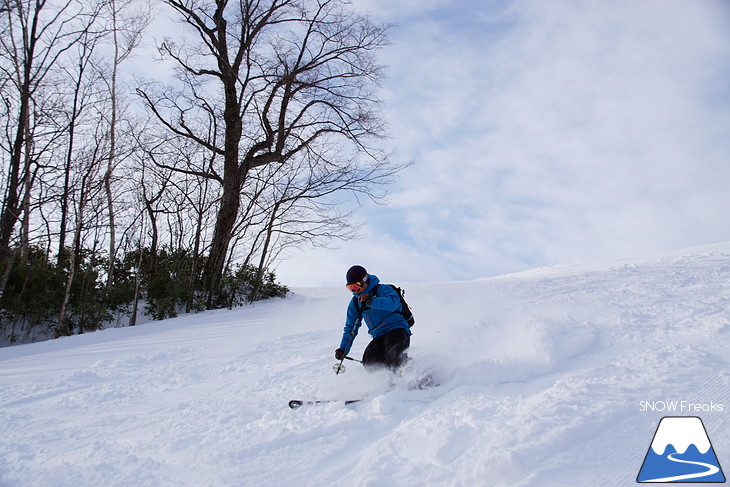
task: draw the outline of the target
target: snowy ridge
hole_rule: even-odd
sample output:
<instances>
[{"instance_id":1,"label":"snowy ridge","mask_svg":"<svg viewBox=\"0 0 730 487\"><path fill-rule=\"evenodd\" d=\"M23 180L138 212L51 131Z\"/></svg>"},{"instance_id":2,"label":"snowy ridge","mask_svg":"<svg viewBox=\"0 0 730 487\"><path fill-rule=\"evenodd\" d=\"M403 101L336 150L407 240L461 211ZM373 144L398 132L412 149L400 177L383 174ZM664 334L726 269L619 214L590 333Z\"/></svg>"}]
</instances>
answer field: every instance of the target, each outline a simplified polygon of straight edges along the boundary
<instances>
[{"instance_id":1,"label":"snowy ridge","mask_svg":"<svg viewBox=\"0 0 730 487\"><path fill-rule=\"evenodd\" d=\"M556 267L468 282L403 284L416 318L411 352L412 366L390 391L386 375L368 375L356 363L347 363L347 373L335 377L331 369L348 299L345 289L297 289L292 297L240 309L209 312L131 328L110 330L37 344L0 349L0 485L8 487L312 485L345 484L354 486L471 485L504 486L633 485L663 412L640 410L641 401L685 401L692 404L724 404L723 411L674 411L672 415L701 416L721 464L730 464L730 242L716 245L614 262ZM355 399L365 400L349 407L341 403L291 410L286 406L289 399ZM406 384L429 369L443 384L433 389L407 390ZM358 358L369 340L360 335L351 354ZM388 283L387 268L376 272Z\"/></svg>"}]
</instances>

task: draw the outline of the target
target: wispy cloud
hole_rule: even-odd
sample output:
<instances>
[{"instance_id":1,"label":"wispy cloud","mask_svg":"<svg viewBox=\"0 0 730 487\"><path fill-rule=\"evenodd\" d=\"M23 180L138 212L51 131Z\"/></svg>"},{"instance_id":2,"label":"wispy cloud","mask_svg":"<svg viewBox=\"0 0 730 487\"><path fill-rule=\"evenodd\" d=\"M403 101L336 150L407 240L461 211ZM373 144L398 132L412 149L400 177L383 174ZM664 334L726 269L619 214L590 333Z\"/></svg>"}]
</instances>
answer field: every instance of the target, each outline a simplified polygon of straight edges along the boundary
<instances>
[{"instance_id":1,"label":"wispy cloud","mask_svg":"<svg viewBox=\"0 0 730 487\"><path fill-rule=\"evenodd\" d=\"M356 4L397 25L393 33L394 44L385 54L389 77L382 91L397 156L416 161L396 186L389 208L368 208L364 214L370 229L370 237L325 257L341 265L365 255L378 267L386 267L397 279L423 279L423 269L430 269L431 279L474 278L549 264L626 256L730 239L730 221L724 216L730 205L730 85L730 8L720 0L563 1L399 3L361 0Z\"/></svg>"}]
</instances>

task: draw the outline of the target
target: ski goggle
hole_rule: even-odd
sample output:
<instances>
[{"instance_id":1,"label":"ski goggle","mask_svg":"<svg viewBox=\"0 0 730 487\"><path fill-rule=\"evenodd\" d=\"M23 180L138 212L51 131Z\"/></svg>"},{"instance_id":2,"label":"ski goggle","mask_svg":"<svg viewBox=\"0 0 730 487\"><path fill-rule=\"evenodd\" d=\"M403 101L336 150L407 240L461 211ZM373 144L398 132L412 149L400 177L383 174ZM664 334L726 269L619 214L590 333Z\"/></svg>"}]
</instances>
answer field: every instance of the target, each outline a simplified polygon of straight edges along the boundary
<instances>
[{"instance_id":1,"label":"ski goggle","mask_svg":"<svg viewBox=\"0 0 730 487\"><path fill-rule=\"evenodd\" d=\"M347 289L353 292L358 293L356 292L361 292L365 287L363 283L358 281L358 282L353 283L349 284L346 284Z\"/></svg>"},{"instance_id":2,"label":"ski goggle","mask_svg":"<svg viewBox=\"0 0 730 487\"><path fill-rule=\"evenodd\" d=\"M353 292L357 293L363 291L365 288L365 284L359 281L354 283L346 284L347 289Z\"/></svg>"}]
</instances>

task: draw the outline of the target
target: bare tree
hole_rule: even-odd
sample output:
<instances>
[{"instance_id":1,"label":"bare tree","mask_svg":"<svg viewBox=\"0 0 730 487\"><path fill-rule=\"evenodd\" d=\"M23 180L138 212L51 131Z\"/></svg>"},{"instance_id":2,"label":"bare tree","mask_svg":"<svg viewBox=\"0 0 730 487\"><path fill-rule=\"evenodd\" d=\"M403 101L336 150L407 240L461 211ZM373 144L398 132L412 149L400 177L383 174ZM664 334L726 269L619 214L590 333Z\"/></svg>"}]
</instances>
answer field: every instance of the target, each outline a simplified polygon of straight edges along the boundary
<instances>
[{"instance_id":1,"label":"bare tree","mask_svg":"<svg viewBox=\"0 0 730 487\"><path fill-rule=\"evenodd\" d=\"M28 208L34 170L31 166L38 162L31 154L34 145L39 142L34 139L36 131L32 123L32 108L37 96L61 57L88 32L99 10L93 5L86 5L78 0L56 4L47 0L2 0L3 29L5 34L0 39L1 76L9 81L8 86L12 88L5 91L5 103L10 106L6 111L15 113L7 127L13 134L8 141L8 168L5 177L4 197L0 217L0 265L8 272L10 268L12 239L23 208Z\"/></svg>"},{"instance_id":2,"label":"bare tree","mask_svg":"<svg viewBox=\"0 0 730 487\"><path fill-rule=\"evenodd\" d=\"M70 251L68 252L69 270L66 280L66 285L63 299L58 319L55 328L54 338L58 338L68 331L65 323L68 305L77 269L77 260L81 252L84 231L89 228L94 228L94 219L87 216L89 207L103 190L103 178L99 177L102 170L103 136L98 136L96 145L92 147L88 154L77 157L77 163L79 171L77 171L78 179L72 183L75 190L75 211L73 241ZM83 327L80 327L79 332L83 333Z\"/></svg>"},{"instance_id":3,"label":"bare tree","mask_svg":"<svg viewBox=\"0 0 730 487\"><path fill-rule=\"evenodd\" d=\"M93 87L99 79L89 74L89 67L100 37L87 32L76 45L76 55L71 67L64 68L65 77L61 79L71 86L70 95L70 100L64 108L67 115L67 121L63 130L67 142L62 177L63 182L60 193L60 210L57 259L60 266L66 257L66 246L67 226L69 219L69 201L73 191L72 182L77 146L77 137L84 112L88 110L90 103L99 99L91 93Z\"/></svg>"},{"instance_id":4,"label":"bare tree","mask_svg":"<svg viewBox=\"0 0 730 487\"><path fill-rule=\"evenodd\" d=\"M385 134L375 92L382 68L375 62L375 52L386 44L387 26L374 24L367 18L348 10L346 2L339 0L241 0L237 2L192 0L165 0L180 16L181 22L191 28L195 42L166 40L159 50L177 63L185 91L175 92L140 87L139 92L159 121L173 134L193 141L212 154L217 164L206 168L191 168L180 164L170 168L186 173L207 178L221 186L221 193L206 271L209 302L218 285L241 212L241 197L254 170L269 165L288 165L304 157L327 171L348 171L353 179L376 180L398 169L370 144ZM349 145L350 149L344 159L330 158L332 144ZM222 128L212 130L210 123Z\"/></svg>"},{"instance_id":5,"label":"bare tree","mask_svg":"<svg viewBox=\"0 0 730 487\"><path fill-rule=\"evenodd\" d=\"M107 289L111 288L113 282L116 252L116 219L112 184L115 167L118 163L118 144L117 139L119 112L118 75L121 64L130 56L139 43L142 34L149 24L150 16L149 5L140 6L140 2L133 0L108 0L109 14L111 25L110 29L112 39L113 55L108 83L110 103L109 135L109 151L104 179L104 186L107 202L107 208L109 220L109 257L107 281Z\"/></svg>"},{"instance_id":6,"label":"bare tree","mask_svg":"<svg viewBox=\"0 0 730 487\"><path fill-rule=\"evenodd\" d=\"M249 233L254 232L247 261L258 255L258 261L254 266L258 271L248 300L255 301L265 273L272 261L286 249L304 244L315 245L329 245L332 240L342 240L358 237L359 224L352 213L336 194L346 192L367 195L374 199L380 199L377 189L388 181L383 172L373 169L371 173L354 172L347 166L332 168L311 159L319 156L312 153L285 166L274 166L261 184L267 190L258 199L257 204L263 217L254 227L245 230ZM259 170L256 179L261 178Z\"/></svg>"}]
</instances>

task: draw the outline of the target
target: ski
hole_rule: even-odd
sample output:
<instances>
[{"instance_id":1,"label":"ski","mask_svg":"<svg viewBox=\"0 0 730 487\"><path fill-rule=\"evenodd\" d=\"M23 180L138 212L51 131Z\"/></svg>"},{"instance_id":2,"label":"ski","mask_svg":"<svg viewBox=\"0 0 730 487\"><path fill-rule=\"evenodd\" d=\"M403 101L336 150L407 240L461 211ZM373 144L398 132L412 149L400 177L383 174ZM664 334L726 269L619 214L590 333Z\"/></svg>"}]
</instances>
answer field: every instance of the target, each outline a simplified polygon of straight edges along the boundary
<instances>
[{"instance_id":1,"label":"ski","mask_svg":"<svg viewBox=\"0 0 730 487\"><path fill-rule=\"evenodd\" d=\"M291 409L295 410L305 405L314 405L336 403L341 402L347 405L359 402L360 398L355 400L300 400L290 400L288 404Z\"/></svg>"}]
</instances>

